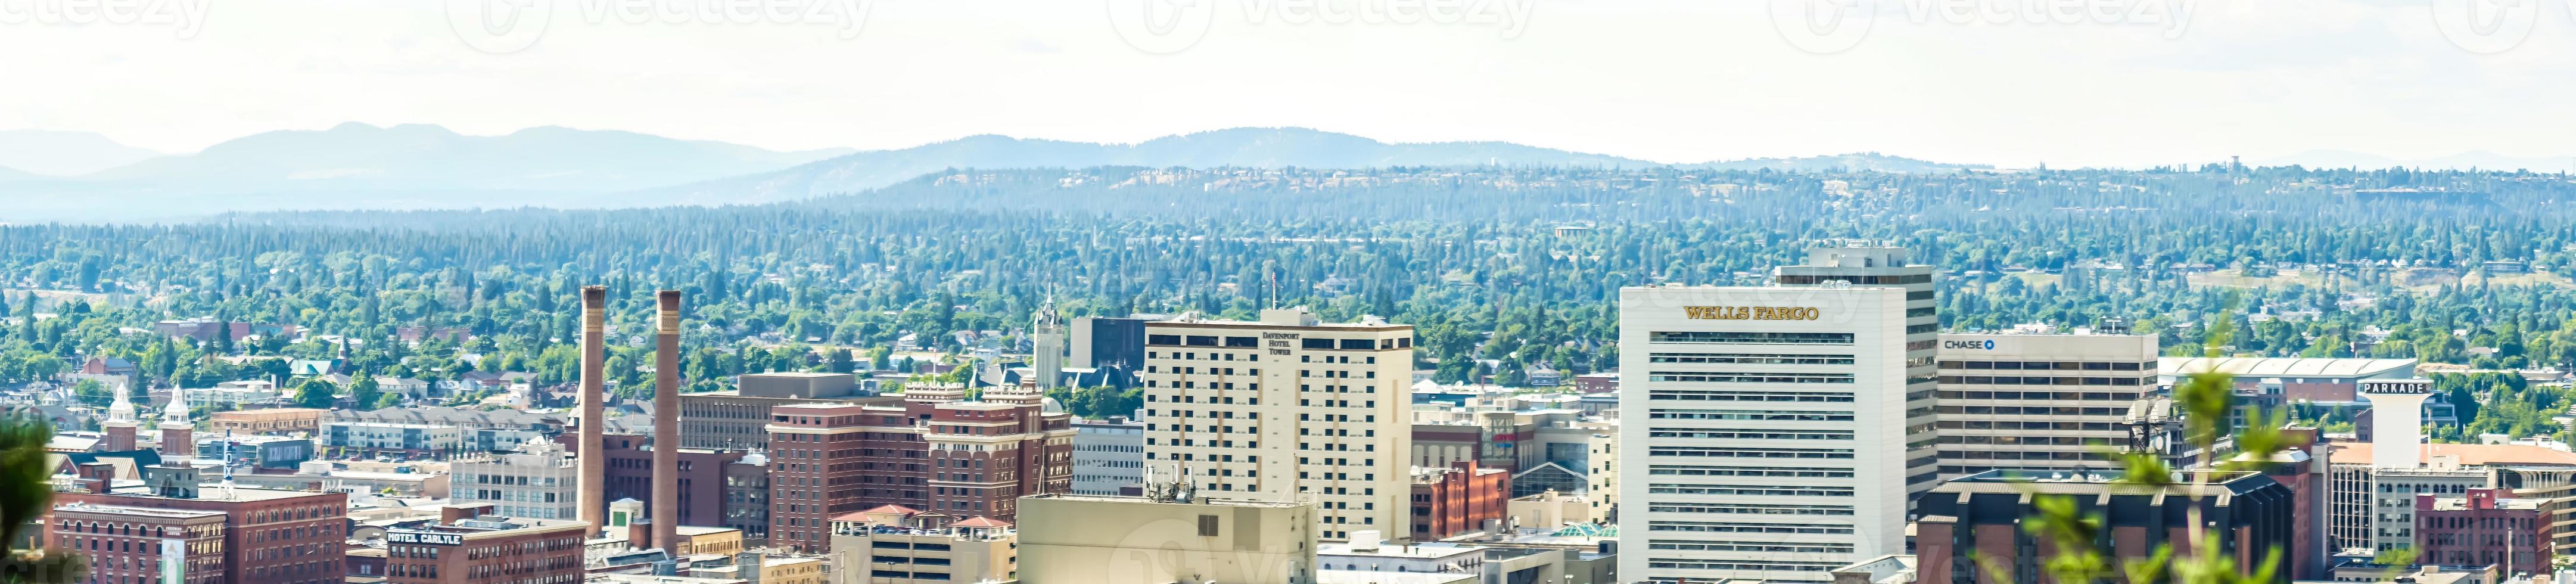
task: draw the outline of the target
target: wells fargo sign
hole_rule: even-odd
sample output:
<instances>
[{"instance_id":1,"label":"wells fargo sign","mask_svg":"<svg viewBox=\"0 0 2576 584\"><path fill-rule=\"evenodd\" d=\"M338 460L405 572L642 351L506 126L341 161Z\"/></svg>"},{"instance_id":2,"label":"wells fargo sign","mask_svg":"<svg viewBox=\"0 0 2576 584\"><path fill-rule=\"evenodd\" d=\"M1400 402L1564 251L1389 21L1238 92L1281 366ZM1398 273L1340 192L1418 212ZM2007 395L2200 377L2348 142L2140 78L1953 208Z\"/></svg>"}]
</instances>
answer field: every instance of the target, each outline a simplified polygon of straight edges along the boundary
<instances>
[{"instance_id":1,"label":"wells fargo sign","mask_svg":"<svg viewBox=\"0 0 2576 584\"><path fill-rule=\"evenodd\" d=\"M1686 318L1704 320L1818 320L1821 311L1812 307L1790 307L1690 306L1684 307Z\"/></svg>"}]
</instances>

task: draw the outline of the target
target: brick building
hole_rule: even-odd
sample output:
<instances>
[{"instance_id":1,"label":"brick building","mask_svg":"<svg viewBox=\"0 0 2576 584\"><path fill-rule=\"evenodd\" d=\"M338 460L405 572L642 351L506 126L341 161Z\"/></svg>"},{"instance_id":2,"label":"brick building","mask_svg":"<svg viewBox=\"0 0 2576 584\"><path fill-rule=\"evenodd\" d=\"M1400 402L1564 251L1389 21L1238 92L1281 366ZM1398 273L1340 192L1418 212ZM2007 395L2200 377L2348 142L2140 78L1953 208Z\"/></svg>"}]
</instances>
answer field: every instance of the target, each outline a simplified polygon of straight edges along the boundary
<instances>
[{"instance_id":1,"label":"brick building","mask_svg":"<svg viewBox=\"0 0 2576 584\"><path fill-rule=\"evenodd\" d=\"M678 449L679 471L679 526L726 526L724 505L727 499L725 469L745 456L745 452L727 452L683 447ZM608 434L601 437L606 457L602 501L630 499L646 503L648 510L653 501L651 437L639 434ZM577 451L575 434L557 436L557 441L569 451Z\"/></svg>"},{"instance_id":2,"label":"brick building","mask_svg":"<svg viewBox=\"0 0 2576 584\"><path fill-rule=\"evenodd\" d=\"M2442 565L2498 565L2507 573L2547 573L2551 567L2549 522L2543 518L2549 499L2511 498L2509 489L2470 489L2460 497L2416 496L2416 550L2419 563Z\"/></svg>"},{"instance_id":3,"label":"brick building","mask_svg":"<svg viewBox=\"0 0 2576 584\"><path fill-rule=\"evenodd\" d=\"M222 513L226 520L219 552L222 558L220 584L319 584L340 582L344 575L343 565L347 523L347 494L234 488L199 488L198 468L154 467L145 469L146 483L161 486L152 490L128 489L107 493L103 481L79 480L85 491L55 494L57 506L82 505Z\"/></svg>"},{"instance_id":4,"label":"brick building","mask_svg":"<svg viewBox=\"0 0 2576 584\"><path fill-rule=\"evenodd\" d=\"M590 525L579 521L523 519L480 515L491 510L490 505L453 505L441 510L440 521L423 526L387 530L386 582L393 584L468 583L479 584L570 584L584 581L584 541Z\"/></svg>"},{"instance_id":5,"label":"brick building","mask_svg":"<svg viewBox=\"0 0 2576 584\"><path fill-rule=\"evenodd\" d=\"M207 418L212 435L222 435L228 432L238 434L285 434L293 432L319 433L326 410L306 408L272 408L267 409L224 411L209 414Z\"/></svg>"},{"instance_id":6,"label":"brick building","mask_svg":"<svg viewBox=\"0 0 2576 584\"><path fill-rule=\"evenodd\" d=\"M46 539L54 549L69 550L84 557L90 568L83 582L94 584L165 581L166 560L179 560L179 581L188 584L219 584L227 581L224 542L228 517L224 512L72 503L54 507Z\"/></svg>"},{"instance_id":7,"label":"brick building","mask_svg":"<svg viewBox=\"0 0 2576 584\"><path fill-rule=\"evenodd\" d=\"M963 386L909 388L900 407L840 404L800 404L775 407L769 430L770 545L822 552L830 550L829 519L889 503L955 516L987 516L1009 522L1021 496L1070 491L1073 430L1069 414L1049 410L1034 389L987 389L983 401L963 401Z\"/></svg>"},{"instance_id":8,"label":"brick building","mask_svg":"<svg viewBox=\"0 0 2576 584\"><path fill-rule=\"evenodd\" d=\"M2027 583L2043 580L2041 545L2022 525L2034 512L2034 496L2068 496L2078 504L2080 514L2105 518L2101 529L2111 544L2104 551L2114 558L2147 558L2160 545L2184 546L2193 525L2188 512L2197 504L2204 520L2219 536L2218 548L2248 569L2263 561L2266 551L2293 547L2295 494L2271 478L2257 473L2227 473L2208 479L2213 488L2195 504L2188 483L2161 489L2115 483L2116 474L2090 473L2042 479L2008 476L1997 470L1949 480L1917 500L1915 528L1916 584L1989 583L2005 581ZM1722 545L1758 546L1777 554L1819 551L1836 544L1780 542L1777 538L1739 536L1739 541ZM2272 579L2279 584L2293 580L2289 570L2278 570ZM1831 580L1826 567L1811 577L1790 579ZM1649 538L1641 543L1650 550L1666 543Z\"/></svg>"},{"instance_id":9,"label":"brick building","mask_svg":"<svg viewBox=\"0 0 2576 584\"><path fill-rule=\"evenodd\" d=\"M891 405L897 402L896 398L878 398L856 386L851 374L787 372L746 374L739 376L736 390L681 394L680 398L680 447L740 451L766 449L768 436L765 426L771 421L770 411L776 406L809 403L853 403Z\"/></svg>"},{"instance_id":10,"label":"brick building","mask_svg":"<svg viewBox=\"0 0 2576 584\"><path fill-rule=\"evenodd\" d=\"M1501 520L1506 517L1510 488L1509 474L1505 469L1483 467L1472 461L1457 461L1448 468L1414 467L1412 477L1411 502L1411 537L1416 541L1435 541L1482 530L1487 520Z\"/></svg>"}]
</instances>

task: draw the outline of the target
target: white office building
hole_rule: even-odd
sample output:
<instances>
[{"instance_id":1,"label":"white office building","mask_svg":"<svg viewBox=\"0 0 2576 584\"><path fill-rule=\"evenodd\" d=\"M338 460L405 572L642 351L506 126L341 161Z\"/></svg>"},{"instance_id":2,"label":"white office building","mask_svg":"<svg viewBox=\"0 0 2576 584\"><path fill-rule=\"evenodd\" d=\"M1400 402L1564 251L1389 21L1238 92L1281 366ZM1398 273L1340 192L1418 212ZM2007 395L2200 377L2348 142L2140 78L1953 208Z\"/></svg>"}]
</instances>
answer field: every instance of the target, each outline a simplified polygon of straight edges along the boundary
<instances>
[{"instance_id":1,"label":"white office building","mask_svg":"<svg viewBox=\"0 0 2576 584\"><path fill-rule=\"evenodd\" d=\"M1620 572L1626 580L1669 583L1733 580L1831 581L1829 570L1878 556L1902 553L1910 498L1936 484L1933 367L1937 323L1932 309L1931 267L1912 265L1901 248L1853 247L1811 250L1808 265L1777 268L1772 287L1641 287L1621 290L1621 443L1630 446L1620 457Z\"/></svg>"},{"instance_id":2,"label":"white office building","mask_svg":"<svg viewBox=\"0 0 2576 584\"><path fill-rule=\"evenodd\" d=\"M453 463L451 467L450 493L454 502L461 504L484 503L493 504L498 515L540 519L577 519L578 474L574 461L558 443L540 440L526 442L515 452Z\"/></svg>"},{"instance_id":3,"label":"white office building","mask_svg":"<svg viewBox=\"0 0 2576 584\"><path fill-rule=\"evenodd\" d=\"M1409 416L1413 329L1368 316L1355 323L1326 323L1304 308L1264 310L1258 322L1214 320L1191 315L1147 323L1144 368L1138 377L1144 388L1145 462L1155 483L1184 471L1204 497L1282 502L1316 502L1321 538L1341 540L1362 529L1401 534L1410 525Z\"/></svg>"},{"instance_id":4,"label":"white office building","mask_svg":"<svg viewBox=\"0 0 2576 584\"><path fill-rule=\"evenodd\" d=\"M1144 481L1144 423L1121 416L1115 416L1100 420L1079 420L1074 422L1072 495L1114 496L1123 494L1122 489L1139 489L1135 494L1140 494Z\"/></svg>"}]
</instances>

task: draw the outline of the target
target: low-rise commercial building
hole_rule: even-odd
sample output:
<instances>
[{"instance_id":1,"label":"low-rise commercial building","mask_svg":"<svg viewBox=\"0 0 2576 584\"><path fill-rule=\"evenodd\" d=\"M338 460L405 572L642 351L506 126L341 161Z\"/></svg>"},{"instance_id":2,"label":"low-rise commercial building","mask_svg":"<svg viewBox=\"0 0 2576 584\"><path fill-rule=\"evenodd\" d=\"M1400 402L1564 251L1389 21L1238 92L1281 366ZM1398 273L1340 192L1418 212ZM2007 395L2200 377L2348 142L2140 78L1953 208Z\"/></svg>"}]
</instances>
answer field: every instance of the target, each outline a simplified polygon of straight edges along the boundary
<instances>
[{"instance_id":1,"label":"low-rise commercial building","mask_svg":"<svg viewBox=\"0 0 2576 584\"><path fill-rule=\"evenodd\" d=\"M2456 497L2417 495L2415 552L2417 563L2443 565L2500 565L2506 573L2542 574L2551 571L2550 533L2544 510L2547 500L2511 498L2509 489L2472 489Z\"/></svg>"},{"instance_id":2,"label":"low-rise commercial building","mask_svg":"<svg viewBox=\"0 0 2576 584\"><path fill-rule=\"evenodd\" d=\"M584 581L583 541L590 525L579 521L529 519L484 515L492 508L487 505L463 505L446 508L436 523L387 530L387 582L394 584L468 583L479 584L566 584Z\"/></svg>"},{"instance_id":3,"label":"low-rise commercial building","mask_svg":"<svg viewBox=\"0 0 2576 584\"><path fill-rule=\"evenodd\" d=\"M983 517L960 518L889 505L832 519L832 584L944 584L954 582L993 582L1015 580L1018 560L1016 531L1010 523Z\"/></svg>"},{"instance_id":4,"label":"low-rise commercial building","mask_svg":"<svg viewBox=\"0 0 2576 584\"><path fill-rule=\"evenodd\" d=\"M500 515L538 519L578 519L576 500L580 490L575 462L558 444L540 441L527 443L519 452L451 463L450 494L456 504L490 504Z\"/></svg>"},{"instance_id":5,"label":"low-rise commercial building","mask_svg":"<svg viewBox=\"0 0 2576 584\"><path fill-rule=\"evenodd\" d=\"M225 411L210 413L207 418L212 435L221 435L229 432L237 434L272 434L279 435L297 432L311 434L318 433L327 410L307 408L270 408L263 409Z\"/></svg>"},{"instance_id":6,"label":"low-rise commercial building","mask_svg":"<svg viewBox=\"0 0 2576 584\"><path fill-rule=\"evenodd\" d=\"M1484 468L1471 461L1460 461L1447 468L1414 467L1412 474L1410 537L1415 541L1436 541L1491 528L1499 528L1506 517L1510 477L1503 469Z\"/></svg>"},{"instance_id":7,"label":"low-rise commercial building","mask_svg":"<svg viewBox=\"0 0 2576 584\"><path fill-rule=\"evenodd\" d=\"M1141 582L1216 582L1252 584L1301 584L1315 581L1319 524L1313 502L1209 500L1174 494L1169 484L1150 486L1146 497L1055 495L1029 497L1020 502L1020 581L1026 584L1131 584Z\"/></svg>"},{"instance_id":8,"label":"low-rise commercial building","mask_svg":"<svg viewBox=\"0 0 2576 584\"><path fill-rule=\"evenodd\" d=\"M1918 584L1995 582L1999 571L2013 583L2043 577L2041 545L2022 523L2035 513L2035 497L2066 496L2077 504L2081 515L2104 517L2099 529L2111 544L2103 551L2114 558L2148 557L2159 545L2185 545L2181 538L2193 527L2189 513L2196 507L2202 520L2219 537L2218 548L2250 568L2266 559L2265 550L2291 549L2295 528L2295 494L2272 478L2256 473L2229 473L2208 477L2210 489L2198 492L2189 484L2161 488L2118 483L2114 474L2083 474L2044 478L2012 476L1996 470L1947 481L1917 501L1918 520L1914 523ZM1774 536L1739 534L1737 541L1714 544L1798 549L1799 543ZM2290 583L2290 570L2277 570L2274 579L2279 584ZM1648 540L1649 549L1663 543Z\"/></svg>"}]
</instances>

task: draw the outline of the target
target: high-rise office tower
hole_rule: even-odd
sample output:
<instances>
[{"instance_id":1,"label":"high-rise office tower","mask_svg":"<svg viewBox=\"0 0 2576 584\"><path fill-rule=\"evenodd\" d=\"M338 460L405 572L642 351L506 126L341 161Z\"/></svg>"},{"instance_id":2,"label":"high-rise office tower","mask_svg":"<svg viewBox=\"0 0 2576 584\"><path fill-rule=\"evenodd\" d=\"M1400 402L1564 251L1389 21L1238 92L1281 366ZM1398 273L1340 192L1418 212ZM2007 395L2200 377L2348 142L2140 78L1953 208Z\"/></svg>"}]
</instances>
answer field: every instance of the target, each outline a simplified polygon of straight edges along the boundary
<instances>
[{"instance_id":1,"label":"high-rise office tower","mask_svg":"<svg viewBox=\"0 0 2576 584\"><path fill-rule=\"evenodd\" d=\"M1731 580L1830 581L1828 570L1879 555L1903 552L1909 498L1936 485L1933 386L1935 335L1930 266L1912 265L1901 247L1849 247L1811 250L1807 265L1779 267L1770 286L1625 288L1621 297L1621 368L1623 375L1620 488L1621 572L1627 579L1671 583Z\"/></svg>"},{"instance_id":2,"label":"high-rise office tower","mask_svg":"<svg viewBox=\"0 0 2576 584\"><path fill-rule=\"evenodd\" d=\"M1991 470L2042 478L2083 469L2111 469L2121 466L2107 450L2129 442L2128 415L2141 396L2156 390L2158 342L2154 336L2079 332L2075 334L2003 334L1957 333L1940 335L1938 369L1939 471L1943 479L1954 479Z\"/></svg>"},{"instance_id":3,"label":"high-rise office tower","mask_svg":"<svg viewBox=\"0 0 2576 584\"><path fill-rule=\"evenodd\" d=\"M1368 317L1357 323L1324 323L1304 308L1264 310L1258 322L1209 320L1191 316L1145 323L1145 357L1139 377L1145 391L1145 462L1149 475L1163 481L1182 471L1202 496L1279 502L1316 501L1323 539L1345 539L1361 529L1402 535L1410 524L1409 397L1413 328Z\"/></svg>"}]
</instances>

